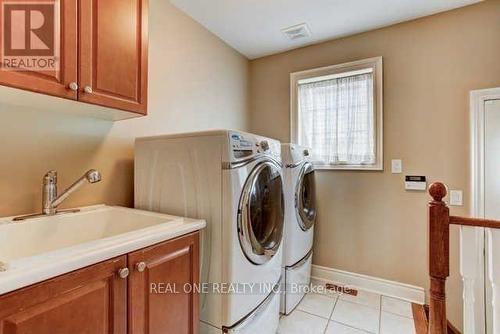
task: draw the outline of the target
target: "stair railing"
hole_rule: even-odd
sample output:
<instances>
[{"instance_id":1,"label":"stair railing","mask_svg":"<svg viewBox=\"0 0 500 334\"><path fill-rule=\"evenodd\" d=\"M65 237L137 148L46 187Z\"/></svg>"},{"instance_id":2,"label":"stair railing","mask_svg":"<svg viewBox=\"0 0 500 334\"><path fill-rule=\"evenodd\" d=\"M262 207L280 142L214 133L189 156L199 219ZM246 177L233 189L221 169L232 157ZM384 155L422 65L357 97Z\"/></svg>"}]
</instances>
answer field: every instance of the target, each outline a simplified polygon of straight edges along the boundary
<instances>
[{"instance_id":1,"label":"stair railing","mask_svg":"<svg viewBox=\"0 0 500 334\"><path fill-rule=\"evenodd\" d=\"M445 292L446 284L446 280L449 275L449 252L450 224L465 226L481 227L497 229L500 229L500 221L485 219L469 218L454 216L450 216L447 204L442 200L447 194L447 188L443 183L437 182L430 185L429 192L433 200L429 202L429 272L430 278L429 311L429 323L428 334L447 334L446 296Z\"/></svg>"}]
</instances>

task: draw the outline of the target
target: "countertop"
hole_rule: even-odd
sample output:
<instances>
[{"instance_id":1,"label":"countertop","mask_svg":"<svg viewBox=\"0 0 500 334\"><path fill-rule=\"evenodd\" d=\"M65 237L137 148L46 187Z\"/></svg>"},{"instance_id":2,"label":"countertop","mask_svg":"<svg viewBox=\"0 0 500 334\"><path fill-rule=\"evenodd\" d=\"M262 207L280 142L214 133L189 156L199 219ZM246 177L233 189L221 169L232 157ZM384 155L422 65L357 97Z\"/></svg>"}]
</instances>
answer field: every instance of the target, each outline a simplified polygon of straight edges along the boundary
<instances>
[{"instance_id":1,"label":"countertop","mask_svg":"<svg viewBox=\"0 0 500 334\"><path fill-rule=\"evenodd\" d=\"M77 244L55 249L37 253L16 257L8 252L14 248L0 247L0 261L5 263L4 271L0 271L0 295L100 262L187 234L203 229L207 223L203 220L186 218L132 209L100 205L81 208L81 212L76 214L84 215L89 213L93 214L99 210L114 210L122 215L127 213L143 215L160 222L154 225L123 233L98 239L85 241ZM14 239L15 234L11 231L19 227L13 224L44 224L38 218L21 222L13 222L11 218L0 218L0 244L3 238L5 242L16 242L16 240L8 240L9 236ZM34 225L25 225L23 230L14 231L25 238L23 231L31 232ZM13 247L25 247L20 240L18 244ZM85 224L92 224L92 221L85 221ZM160 219L165 219L165 223L161 223ZM51 219L45 217L41 220ZM65 222L57 222L62 225Z\"/></svg>"}]
</instances>

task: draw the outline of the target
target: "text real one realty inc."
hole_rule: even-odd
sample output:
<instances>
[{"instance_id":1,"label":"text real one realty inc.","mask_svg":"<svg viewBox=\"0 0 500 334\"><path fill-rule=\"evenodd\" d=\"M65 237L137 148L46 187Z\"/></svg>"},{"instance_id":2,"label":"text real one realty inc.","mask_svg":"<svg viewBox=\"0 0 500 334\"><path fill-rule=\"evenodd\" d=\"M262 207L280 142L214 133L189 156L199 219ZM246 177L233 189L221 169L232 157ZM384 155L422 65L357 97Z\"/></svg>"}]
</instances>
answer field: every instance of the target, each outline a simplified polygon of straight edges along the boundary
<instances>
[{"instance_id":1,"label":"text real one realty inc.","mask_svg":"<svg viewBox=\"0 0 500 334\"><path fill-rule=\"evenodd\" d=\"M280 288L279 285L268 283L205 283L193 284L189 283L181 284L162 282L150 283L150 294L166 294L189 293L199 293L206 294L210 293L225 294L241 294L262 293L279 292Z\"/></svg>"}]
</instances>

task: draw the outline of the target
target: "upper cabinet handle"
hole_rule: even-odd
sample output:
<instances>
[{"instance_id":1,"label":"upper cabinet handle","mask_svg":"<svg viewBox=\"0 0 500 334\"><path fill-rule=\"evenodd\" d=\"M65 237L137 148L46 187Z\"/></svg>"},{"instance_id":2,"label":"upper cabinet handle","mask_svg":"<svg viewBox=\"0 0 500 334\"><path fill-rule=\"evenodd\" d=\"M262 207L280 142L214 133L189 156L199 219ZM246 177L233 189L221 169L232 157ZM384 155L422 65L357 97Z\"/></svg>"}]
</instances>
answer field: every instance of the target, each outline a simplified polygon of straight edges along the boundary
<instances>
[{"instance_id":1,"label":"upper cabinet handle","mask_svg":"<svg viewBox=\"0 0 500 334\"><path fill-rule=\"evenodd\" d=\"M78 84L75 82L70 82L68 86L70 90L75 91L79 90L78 89Z\"/></svg>"},{"instance_id":2,"label":"upper cabinet handle","mask_svg":"<svg viewBox=\"0 0 500 334\"><path fill-rule=\"evenodd\" d=\"M87 86L84 87L84 92L88 94L92 94L93 92L93 91L92 87L87 85Z\"/></svg>"}]
</instances>

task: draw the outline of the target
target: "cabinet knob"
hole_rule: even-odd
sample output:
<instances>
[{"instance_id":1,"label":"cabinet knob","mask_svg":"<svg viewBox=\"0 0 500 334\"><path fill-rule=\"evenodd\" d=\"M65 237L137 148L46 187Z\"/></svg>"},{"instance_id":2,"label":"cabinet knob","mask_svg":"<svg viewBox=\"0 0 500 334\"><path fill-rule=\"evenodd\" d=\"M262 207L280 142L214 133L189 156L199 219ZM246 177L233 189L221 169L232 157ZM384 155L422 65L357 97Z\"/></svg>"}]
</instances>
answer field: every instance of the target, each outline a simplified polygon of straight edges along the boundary
<instances>
[{"instance_id":1,"label":"cabinet knob","mask_svg":"<svg viewBox=\"0 0 500 334\"><path fill-rule=\"evenodd\" d=\"M70 90L75 91L79 90L78 89L78 84L75 82L70 82L68 86Z\"/></svg>"},{"instance_id":2,"label":"cabinet knob","mask_svg":"<svg viewBox=\"0 0 500 334\"><path fill-rule=\"evenodd\" d=\"M136 268L138 272L144 272L144 270L145 270L147 266L145 262L140 262L136 264Z\"/></svg>"},{"instance_id":3,"label":"cabinet knob","mask_svg":"<svg viewBox=\"0 0 500 334\"><path fill-rule=\"evenodd\" d=\"M118 273L119 277L123 279L128 277L130 272L128 268L121 268L123 269L119 269Z\"/></svg>"},{"instance_id":4,"label":"cabinet knob","mask_svg":"<svg viewBox=\"0 0 500 334\"><path fill-rule=\"evenodd\" d=\"M91 86L85 86L84 88L84 92L88 94L92 94L93 92L93 90Z\"/></svg>"}]
</instances>

